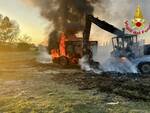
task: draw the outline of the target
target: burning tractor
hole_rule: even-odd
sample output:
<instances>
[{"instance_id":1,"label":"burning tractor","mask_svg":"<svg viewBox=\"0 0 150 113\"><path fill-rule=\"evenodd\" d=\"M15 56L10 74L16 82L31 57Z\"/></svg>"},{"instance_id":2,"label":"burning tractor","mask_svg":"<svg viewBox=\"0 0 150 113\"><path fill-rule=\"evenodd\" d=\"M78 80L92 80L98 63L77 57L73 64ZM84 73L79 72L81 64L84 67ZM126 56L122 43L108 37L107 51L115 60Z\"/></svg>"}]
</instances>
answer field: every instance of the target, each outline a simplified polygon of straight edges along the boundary
<instances>
[{"instance_id":1,"label":"burning tractor","mask_svg":"<svg viewBox=\"0 0 150 113\"><path fill-rule=\"evenodd\" d=\"M75 64L79 64L79 59L83 57L83 49L82 51L83 43L83 39L75 36L76 35L66 35L65 33L61 33L59 37L56 45L58 46L55 48L50 49L50 53L53 61L55 63L57 63L63 66L66 66L72 64L70 65ZM89 41L90 45L90 49L91 48L98 45L98 42L96 41Z\"/></svg>"}]
</instances>

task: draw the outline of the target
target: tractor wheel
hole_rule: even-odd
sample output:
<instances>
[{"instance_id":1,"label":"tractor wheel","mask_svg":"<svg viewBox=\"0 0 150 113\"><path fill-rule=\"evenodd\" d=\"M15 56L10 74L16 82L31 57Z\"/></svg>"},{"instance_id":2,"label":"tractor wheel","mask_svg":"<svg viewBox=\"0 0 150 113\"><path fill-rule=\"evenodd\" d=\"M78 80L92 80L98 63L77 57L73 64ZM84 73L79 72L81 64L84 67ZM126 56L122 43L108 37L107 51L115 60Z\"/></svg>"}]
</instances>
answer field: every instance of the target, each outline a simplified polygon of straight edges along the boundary
<instances>
[{"instance_id":1,"label":"tractor wheel","mask_svg":"<svg viewBox=\"0 0 150 113\"><path fill-rule=\"evenodd\" d=\"M59 59L59 63L61 66L65 66L69 64L68 58L64 56L61 56Z\"/></svg>"},{"instance_id":2,"label":"tractor wheel","mask_svg":"<svg viewBox=\"0 0 150 113\"><path fill-rule=\"evenodd\" d=\"M140 63L138 67L138 68L142 74L150 74L150 62L142 62L144 63Z\"/></svg>"}]
</instances>

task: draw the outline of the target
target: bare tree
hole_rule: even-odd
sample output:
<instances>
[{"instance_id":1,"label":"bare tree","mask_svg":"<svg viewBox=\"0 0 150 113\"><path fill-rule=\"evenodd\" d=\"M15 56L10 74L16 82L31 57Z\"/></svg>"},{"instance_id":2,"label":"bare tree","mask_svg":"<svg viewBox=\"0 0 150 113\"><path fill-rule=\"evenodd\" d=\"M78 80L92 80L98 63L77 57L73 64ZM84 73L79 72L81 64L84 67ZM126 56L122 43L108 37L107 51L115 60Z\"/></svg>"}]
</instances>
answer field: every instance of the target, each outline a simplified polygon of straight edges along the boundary
<instances>
[{"instance_id":1,"label":"bare tree","mask_svg":"<svg viewBox=\"0 0 150 113\"><path fill-rule=\"evenodd\" d=\"M14 42L16 40L19 33L19 26L16 22L9 19L9 17L5 16L7 17L3 17L1 14L0 16L0 41L3 42Z\"/></svg>"}]
</instances>

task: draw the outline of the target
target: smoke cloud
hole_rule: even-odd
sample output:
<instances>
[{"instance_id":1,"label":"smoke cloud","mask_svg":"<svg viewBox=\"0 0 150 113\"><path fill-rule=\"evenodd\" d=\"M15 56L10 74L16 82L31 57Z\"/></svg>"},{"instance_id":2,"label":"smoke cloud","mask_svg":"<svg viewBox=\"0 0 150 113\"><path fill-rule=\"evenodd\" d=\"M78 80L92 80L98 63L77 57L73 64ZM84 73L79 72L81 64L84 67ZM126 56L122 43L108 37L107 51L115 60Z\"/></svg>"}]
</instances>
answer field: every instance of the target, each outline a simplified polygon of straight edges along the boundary
<instances>
[{"instance_id":1,"label":"smoke cloud","mask_svg":"<svg viewBox=\"0 0 150 113\"><path fill-rule=\"evenodd\" d=\"M131 10L130 6L131 2L131 0L121 0L123 1L117 0L22 0L29 4L33 6L38 8L40 10L41 16L48 20L50 23L51 28L53 28L53 29L49 34L50 40L58 40L56 36L58 36L58 32L64 32L68 34L75 34L81 31L82 32L84 28L85 20L85 14L93 14L101 19L105 20L121 28L123 27L123 21L125 21L126 17L128 17L130 13L129 13ZM108 33L108 34L98 28L98 30L94 25L94 29L93 27L91 33L93 39L97 40L102 40L100 41L106 40L110 40L111 34ZM99 37L100 35L100 38L98 39L95 37ZM49 45L53 45L52 43Z\"/></svg>"},{"instance_id":2,"label":"smoke cloud","mask_svg":"<svg viewBox=\"0 0 150 113\"><path fill-rule=\"evenodd\" d=\"M140 4L143 11L144 17L148 20L150 19L149 12L149 0L140 1L136 0L22 0L31 5L38 8L40 11L41 15L51 23L50 25L54 30L59 31L75 33L79 31L83 31L85 20L84 16L86 13L90 14L94 13L93 14L101 19L102 19L111 23L120 28L120 29L124 27L124 21L127 19L131 20L134 16L134 12L136 7L138 3ZM106 40L110 40L111 39L106 37L111 37L112 35L108 33L108 34L102 31L94 26L91 33L92 37L93 38L97 40L96 37L100 36L102 41ZM147 34L146 37L148 37Z\"/></svg>"},{"instance_id":3,"label":"smoke cloud","mask_svg":"<svg viewBox=\"0 0 150 113\"><path fill-rule=\"evenodd\" d=\"M40 12L43 17L53 24L54 30L61 31L66 32L64 33L69 33L73 34L78 32L79 31L83 30L84 26L84 22L85 18L84 19L85 14L92 14L94 10L93 6L91 5L97 2L101 2L103 0L23 0L25 1L40 9Z\"/></svg>"},{"instance_id":4,"label":"smoke cloud","mask_svg":"<svg viewBox=\"0 0 150 113\"><path fill-rule=\"evenodd\" d=\"M102 5L106 3L104 0L22 0L24 1L35 7L37 7L40 11L42 17L43 17L50 22L50 27L51 25L53 29L49 34L49 51L54 48L58 48L58 44L59 40L60 32L64 32L66 35L70 35L75 34L81 31L83 31L85 22L85 15L88 14L93 14L94 12L94 4L98 3L98 8L99 6L102 10L100 11L104 12L101 14L104 14L105 10L104 5ZM108 4L110 0L107 0Z\"/></svg>"}]
</instances>

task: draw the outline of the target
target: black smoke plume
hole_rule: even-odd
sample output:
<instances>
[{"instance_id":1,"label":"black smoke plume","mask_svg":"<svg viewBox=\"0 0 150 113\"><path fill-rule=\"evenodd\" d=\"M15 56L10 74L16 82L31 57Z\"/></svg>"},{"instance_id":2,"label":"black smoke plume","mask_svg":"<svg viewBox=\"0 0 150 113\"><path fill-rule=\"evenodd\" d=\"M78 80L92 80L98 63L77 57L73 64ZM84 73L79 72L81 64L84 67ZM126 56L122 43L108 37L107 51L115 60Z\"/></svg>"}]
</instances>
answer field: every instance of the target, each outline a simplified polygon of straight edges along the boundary
<instances>
[{"instance_id":1,"label":"black smoke plume","mask_svg":"<svg viewBox=\"0 0 150 113\"><path fill-rule=\"evenodd\" d=\"M40 10L41 15L45 18L50 22L52 23L54 29L49 35L50 49L55 48L59 45L55 44L58 43L58 34L59 32L63 32L67 35L75 34L79 32L79 31L83 31L85 20L85 14L92 14L94 11L93 4L97 2L101 3L100 2L103 0L24 0L39 8Z\"/></svg>"},{"instance_id":2,"label":"black smoke plume","mask_svg":"<svg viewBox=\"0 0 150 113\"><path fill-rule=\"evenodd\" d=\"M41 15L49 21L53 23L54 30L61 31L69 33L77 33L79 31L83 30L84 24L84 18L85 14L92 14L94 10L93 6L91 5L99 1L99 2L102 0L25 0L31 3L39 8L41 12Z\"/></svg>"}]
</instances>

